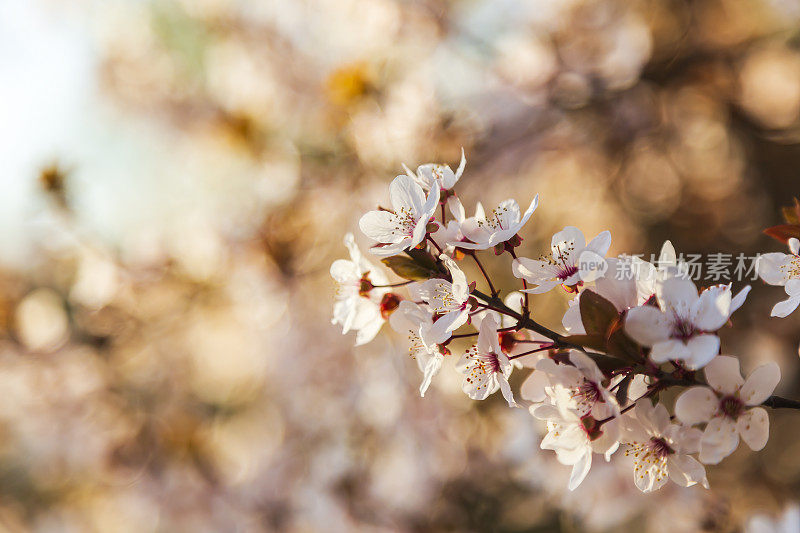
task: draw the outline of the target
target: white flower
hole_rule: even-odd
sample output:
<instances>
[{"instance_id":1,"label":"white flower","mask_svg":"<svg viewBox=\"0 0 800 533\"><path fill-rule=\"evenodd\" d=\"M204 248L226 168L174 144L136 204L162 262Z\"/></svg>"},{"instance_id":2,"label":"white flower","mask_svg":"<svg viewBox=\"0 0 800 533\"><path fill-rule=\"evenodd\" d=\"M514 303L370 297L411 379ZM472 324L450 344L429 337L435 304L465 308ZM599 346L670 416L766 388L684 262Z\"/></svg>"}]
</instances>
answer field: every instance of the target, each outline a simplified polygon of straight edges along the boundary
<instances>
[{"instance_id":1,"label":"white flower","mask_svg":"<svg viewBox=\"0 0 800 533\"><path fill-rule=\"evenodd\" d=\"M370 211L360 218L359 226L365 235L379 243L371 248L373 254L381 256L395 255L406 249L415 247L424 240L427 232L427 225L439 204L440 192L438 188L432 189L427 197L421 187L405 174L395 178L390 185L390 199L394 211Z\"/></svg>"},{"instance_id":2,"label":"white flower","mask_svg":"<svg viewBox=\"0 0 800 533\"><path fill-rule=\"evenodd\" d=\"M538 352L514 358L514 357L546 344L552 344L551 340L537 333L524 329L504 331L498 333L500 347L513 363L516 368L534 368L537 361L546 355L546 352ZM517 320L510 316L486 309L471 315L471 322L477 329L485 317L489 315L493 316L502 329L510 328L517 324ZM515 291L508 294L504 299L505 305L516 312L521 313L524 294Z\"/></svg>"},{"instance_id":3,"label":"white flower","mask_svg":"<svg viewBox=\"0 0 800 533\"><path fill-rule=\"evenodd\" d=\"M523 215L518 204L514 199L504 200L487 217L480 202L477 207L475 216L464 220L460 226L462 234L468 241L458 242L458 247L469 249L487 249L507 241L516 235L526 223L538 206L538 195L536 195Z\"/></svg>"},{"instance_id":4,"label":"white flower","mask_svg":"<svg viewBox=\"0 0 800 533\"><path fill-rule=\"evenodd\" d=\"M660 488L670 479L678 485L686 487L700 483L704 488L709 488L704 466L688 454L697 453L701 434L700 430L670 423L670 415L662 404L653 406L648 398L638 401L634 409L635 419L629 420L623 442L629 446L624 455L634 457L634 482L641 491L650 492Z\"/></svg>"},{"instance_id":5,"label":"white flower","mask_svg":"<svg viewBox=\"0 0 800 533\"><path fill-rule=\"evenodd\" d=\"M582 416L575 410L570 408L570 391L564 387L556 386L551 395L552 403L543 404L531 409L535 417L546 421L548 432L540 443L541 448L555 451L557 459L561 464L573 466L568 487L570 491L576 489L585 478L591 467L593 453L603 454L607 462L618 447L618 419L613 419L598 427L596 418L586 415Z\"/></svg>"},{"instance_id":6,"label":"white flower","mask_svg":"<svg viewBox=\"0 0 800 533\"><path fill-rule=\"evenodd\" d=\"M542 359L536 364L536 368L523 385L521 392L524 398L539 402L546 396L550 397L551 403L555 403L554 398L559 397L556 393L556 389L561 388L566 389L568 402L566 406L580 417L590 415L597 420L619 415L620 409L616 398L603 384L606 379L595 362L587 354L574 350L568 355L571 365L558 364L550 358ZM542 375L546 374L546 380Z\"/></svg>"},{"instance_id":7,"label":"white flower","mask_svg":"<svg viewBox=\"0 0 800 533\"><path fill-rule=\"evenodd\" d=\"M387 280L381 271L377 269L363 257L355 242L353 235L349 232L343 240L350 253L351 260L337 260L331 265L330 272L337 284L332 323L342 325L344 335L351 330L357 331L356 345L362 345L371 341L378 333L385 320L381 312L380 304L388 289L374 287L373 285L386 285Z\"/></svg>"},{"instance_id":8,"label":"white flower","mask_svg":"<svg viewBox=\"0 0 800 533\"><path fill-rule=\"evenodd\" d=\"M789 241L790 254L785 254L778 252L761 255L757 260L756 269L762 280L771 285L784 286L789 298L776 304L771 311L771 316L783 318L792 313L800 304L800 240L792 237Z\"/></svg>"},{"instance_id":9,"label":"white flower","mask_svg":"<svg viewBox=\"0 0 800 533\"><path fill-rule=\"evenodd\" d=\"M703 367L718 354L720 344L719 337L713 334L726 323L733 310L731 290L728 286L716 286L703 291L699 296L694 282L683 278L671 278L658 284L657 291L658 308L648 305L630 309L626 315L625 330L634 340L643 345L652 347L650 357L653 362L662 363L671 360L684 361L689 369L695 370ZM744 299L736 296L736 302L739 306Z\"/></svg>"},{"instance_id":10,"label":"white flower","mask_svg":"<svg viewBox=\"0 0 800 533\"><path fill-rule=\"evenodd\" d=\"M513 366L501 349L498 342L497 323L494 317L489 315L481 323L477 343L464 354L457 365L457 369L465 375L462 384L462 389L471 399L484 400L499 389L511 408L517 406L508 381L509 376L513 370Z\"/></svg>"},{"instance_id":11,"label":"white flower","mask_svg":"<svg viewBox=\"0 0 800 533\"><path fill-rule=\"evenodd\" d=\"M607 265L604 257L611 243L611 234L607 231L602 232L586 245L582 232L577 228L568 225L561 231L553 235L551 243L551 253L549 257L545 256L538 260L521 257L513 261L512 266L513 273L518 278L524 278L527 282L536 286L524 291L536 294L547 292L560 284L566 287L573 287L585 281L594 281L606 271Z\"/></svg>"},{"instance_id":12,"label":"white flower","mask_svg":"<svg viewBox=\"0 0 800 533\"><path fill-rule=\"evenodd\" d=\"M686 425L708 422L700 442L700 460L707 464L717 464L737 448L740 436L752 450L759 451L765 446L769 435L769 421L767 412L759 406L771 395L780 379L780 369L774 362L763 365L753 370L746 380L742 379L738 358L727 356L718 356L707 365L704 370L708 385L689 388L678 397L675 407L675 415Z\"/></svg>"},{"instance_id":13,"label":"white flower","mask_svg":"<svg viewBox=\"0 0 800 533\"><path fill-rule=\"evenodd\" d=\"M395 331L408 334L410 345L409 353L416 361L423 374L423 380L420 386L420 396L424 397L433 377L440 371L443 359L443 352L436 342L431 342L430 332L433 325L433 317L430 312L414 302L403 300L398 308L390 317L390 324Z\"/></svg>"},{"instance_id":14,"label":"white flower","mask_svg":"<svg viewBox=\"0 0 800 533\"><path fill-rule=\"evenodd\" d=\"M438 184L438 188L442 190L448 190L453 188L463 173L466 163L464 151L462 147L460 163L455 173L451 169L448 165L443 165L430 163L419 166L416 173L412 172L407 166L403 165L407 175L411 178L425 190L432 190L434 184Z\"/></svg>"},{"instance_id":15,"label":"white flower","mask_svg":"<svg viewBox=\"0 0 800 533\"><path fill-rule=\"evenodd\" d=\"M450 272L453 282L437 278L425 281L420 286L420 296L430 307L432 312L438 316L432 326L430 336L439 339L435 342L440 343L447 339L453 331L468 321L470 308L468 302L470 295L466 276L453 259L444 254L439 257Z\"/></svg>"}]
</instances>

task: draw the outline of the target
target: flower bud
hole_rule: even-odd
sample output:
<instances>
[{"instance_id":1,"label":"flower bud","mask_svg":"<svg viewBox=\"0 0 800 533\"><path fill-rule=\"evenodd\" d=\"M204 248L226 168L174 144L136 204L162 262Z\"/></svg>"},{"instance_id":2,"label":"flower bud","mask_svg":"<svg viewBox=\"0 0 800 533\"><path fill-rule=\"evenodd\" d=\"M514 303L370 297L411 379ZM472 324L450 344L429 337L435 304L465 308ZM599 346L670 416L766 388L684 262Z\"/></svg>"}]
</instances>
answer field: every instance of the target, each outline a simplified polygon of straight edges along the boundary
<instances>
[{"instance_id":1,"label":"flower bud","mask_svg":"<svg viewBox=\"0 0 800 533\"><path fill-rule=\"evenodd\" d=\"M394 293L386 293L383 297L380 304L380 308L381 316L385 319L387 319L391 313L397 309L402 298L398 295Z\"/></svg>"},{"instance_id":2,"label":"flower bud","mask_svg":"<svg viewBox=\"0 0 800 533\"><path fill-rule=\"evenodd\" d=\"M360 282L359 295L363 297L367 297L369 293L374 287L370 280L365 276L361 278Z\"/></svg>"}]
</instances>

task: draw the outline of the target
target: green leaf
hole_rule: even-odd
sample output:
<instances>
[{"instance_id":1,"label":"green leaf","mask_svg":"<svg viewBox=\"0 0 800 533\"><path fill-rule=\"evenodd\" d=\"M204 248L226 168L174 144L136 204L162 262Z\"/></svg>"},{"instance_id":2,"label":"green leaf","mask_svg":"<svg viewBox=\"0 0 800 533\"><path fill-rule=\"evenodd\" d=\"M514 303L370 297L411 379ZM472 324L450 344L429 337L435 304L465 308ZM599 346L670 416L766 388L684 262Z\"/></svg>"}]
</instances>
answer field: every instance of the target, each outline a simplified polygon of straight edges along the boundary
<instances>
[{"instance_id":1,"label":"green leaf","mask_svg":"<svg viewBox=\"0 0 800 533\"><path fill-rule=\"evenodd\" d=\"M417 264L410 258L402 256L393 256L382 259L381 262L393 271L393 272L404 279L416 281L431 279L431 271Z\"/></svg>"},{"instance_id":2,"label":"green leaf","mask_svg":"<svg viewBox=\"0 0 800 533\"><path fill-rule=\"evenodd\" d=\"M581 317L585 329L588 334L597 334L605 337L610 327L619 316L617 309L613 304L592 290L585 289L580 296L579 302Z\"/></svg>"}]
</instances>

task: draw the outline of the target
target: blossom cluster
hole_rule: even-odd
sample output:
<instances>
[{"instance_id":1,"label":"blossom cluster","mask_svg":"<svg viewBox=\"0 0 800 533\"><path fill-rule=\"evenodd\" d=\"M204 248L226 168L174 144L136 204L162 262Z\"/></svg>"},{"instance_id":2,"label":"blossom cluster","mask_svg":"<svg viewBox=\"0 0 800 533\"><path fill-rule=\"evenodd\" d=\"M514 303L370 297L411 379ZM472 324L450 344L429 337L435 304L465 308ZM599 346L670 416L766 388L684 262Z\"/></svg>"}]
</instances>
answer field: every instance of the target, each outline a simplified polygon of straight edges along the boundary
<instances>
[{"instance_id":1,"label":"blossom cluster","mask_svg":"<svg viewBox=\"0 0 800 533\"><path fill-rule=\"evenodd\" d=\"M408 336L411 354L423 375L419 391L423 397L448 357L456 357L465 395L479 401L499 392L511 408L525 408L548 429L539 447L554 452L559 463L573 467L568 489L576 489L589 473L594 456L630 458L635 486L648 493L671 481L681 486L708 485L705 465L716 465L738 448L740 438L755 452L767 445L770 418L762 405L781 407L772 394L780 379L780 368L773 362L754 369L743 379L737 357L722 354L719 332L745 302L751 286L734 291L731 283L698 288L689 274L690 269L669 241L664 243L657 261L644 261L641 254L610 256L611 234L605 230L587 242L581 230L570 225L553 235L550 246L535 258L516 254L524 241L520 233L537 208L540 199L535 195L524 213L515 199L505 200L489 212L479 202L470 217L455 189L467 163L463 154L456 172L446 165L426 164L397 176L389 186L390 205L364 214L358 223L363 234L374 242L369 251L405 281L394 283L360 252L351 233L344 238L351 260L336 260L330 270L338 285L333 322L357 333L356 345L371 341L387 320L393 330ZM768 284L785 286L789 299L776 305L772 315L785 317L800 304L800 240L790 239L790 254L766 253L756 263L757 274ZM562 320L563 333L554 332L531 317L530 297L554 290L563 290L571 296ZM510 256L510 269L522 287L501 297L480 259L488 254ZM459 263L473 261L484 279L470 281ZM508 379L515 370L529 374L515 392ZM473 341L460 355L454 355L454 340ZM675 388L680 391L670 410L664 391Z\"/></svg>"}]
</instances>

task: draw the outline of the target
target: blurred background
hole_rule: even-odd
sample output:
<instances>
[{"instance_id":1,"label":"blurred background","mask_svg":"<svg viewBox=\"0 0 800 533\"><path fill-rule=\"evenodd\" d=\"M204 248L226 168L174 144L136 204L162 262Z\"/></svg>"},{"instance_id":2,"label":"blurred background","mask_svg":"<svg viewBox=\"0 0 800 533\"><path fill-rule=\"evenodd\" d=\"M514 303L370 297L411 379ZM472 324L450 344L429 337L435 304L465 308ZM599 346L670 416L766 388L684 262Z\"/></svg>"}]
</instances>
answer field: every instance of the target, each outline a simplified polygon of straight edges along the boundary
<instances>
[{"instance_id":1,"label":"blurred background","mask_svg":"<svg viewBox=\"0 0 800 533\"><path fill-rule=\"evenodd\" d=\"M800 193L800 3L796 0L77 0L0 0L0 530L13 532L620 531L791 531L793 502L800 497L800 413L773 411L770 443L757 455L744 447L709 473L713 491L668 487L649 497L637 493L626 461L597 464L577 492L566 491L569 470L537 447L542 428L523 410L509 410L500 397L476 403L464 397L450 360L423 401L416 393L420 376L402 337L388 331L360 349L329 322L334 287L327 271L333 259L347 256L342 240L364 211L387 199L387 184L402 168L434 161L457 165L462 145L469 161L458 191L468 206L514 197L525 206L538 191L542 204L525 230L522 254L538 256L553 233L569 223L590 236L609 228L614 239L610 253L656 253L666 237L683 253L746 253L786 250L760 232L780 221L779 208ZM740 356L745 372L764 361L778 361L784 374L778 393L796 398L800 317L767 319L783 290L755 282L751 297L723 338L725 351ZM554 292L534 299L534 311L547 325L558 326L569 295ZM505 256L488 263L505 288L517 288Z\"/></svg>"}]
</instances>

